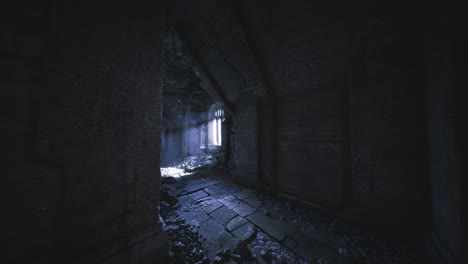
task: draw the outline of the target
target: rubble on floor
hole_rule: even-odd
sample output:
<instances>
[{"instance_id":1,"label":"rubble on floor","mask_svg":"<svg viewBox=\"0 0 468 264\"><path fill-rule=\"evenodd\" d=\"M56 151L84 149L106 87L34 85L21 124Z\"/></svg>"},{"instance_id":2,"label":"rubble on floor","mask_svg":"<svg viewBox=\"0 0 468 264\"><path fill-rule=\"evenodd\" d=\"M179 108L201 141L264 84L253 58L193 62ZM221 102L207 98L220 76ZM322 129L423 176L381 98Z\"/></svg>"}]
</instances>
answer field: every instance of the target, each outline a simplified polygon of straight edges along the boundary
<instances>
[{"instance_id":1,"label":"rubble on floor","mask_svg":"<svg viewBox=\"0 0 468 264\"><path fill-rule=\"evenodd\" d=\"M422 260L403 247L391 246L363 231L332 216L307 208L301 207L289 201L273 197L269 194L240 186L234 183L219 168L213 167L214 163L208 164L204 163L204 167L195 170L193 174L179 178L163 175L161 194L161 214L166 223L171 240L171 253L174 263L288 263L296 264L311 263L344 263L412 264L423 263ZM197 159L191 157L190 166L196 166Z\"/></svg>"},{"instance_id":2,"label":"rubble on floor","mask_svg":"<svg viewBox=\"0 0 468 264\"><path fill-rule=\"evenodd\" d=\"M205 154L201 155L195 156L190 156L185 159L180 163L174 166L166 167L161 167L161 173L162 177L175 177L175 178L193 175L195 171L199 171L212 166L217 163L218 159L219 159L218 154Z\"/></svg>"}]
</instances>

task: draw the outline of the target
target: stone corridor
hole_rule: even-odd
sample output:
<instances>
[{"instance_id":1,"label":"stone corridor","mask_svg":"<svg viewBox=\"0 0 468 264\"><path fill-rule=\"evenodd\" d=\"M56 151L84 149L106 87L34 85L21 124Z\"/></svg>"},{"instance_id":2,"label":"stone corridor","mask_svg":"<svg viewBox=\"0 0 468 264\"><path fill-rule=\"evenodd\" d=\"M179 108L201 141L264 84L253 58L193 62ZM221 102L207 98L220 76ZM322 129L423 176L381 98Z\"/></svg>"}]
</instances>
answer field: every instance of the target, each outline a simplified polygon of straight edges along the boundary
<instances>
[{"instance_id":1,"label":"stone corridor","mask_svg":"<svg viewBox=\"0 0 468 264\"><path fill-rule=\"evenodd\" d=\"M171 234L171 254L176 257L176 263L324 263L421 263L420 259L412 254L410 250L401 245L390 245L369 234L337 218L309 208L304 208L290 201L274 197L266 192L243 187L235 183L224 173L223 169L212 165L186 173L182 168L171 175L163 175L161 213ZM196 248L194 238L187 239L186 232L190 232L199 238L201 247Z\"/></svg>"}]
</instances>

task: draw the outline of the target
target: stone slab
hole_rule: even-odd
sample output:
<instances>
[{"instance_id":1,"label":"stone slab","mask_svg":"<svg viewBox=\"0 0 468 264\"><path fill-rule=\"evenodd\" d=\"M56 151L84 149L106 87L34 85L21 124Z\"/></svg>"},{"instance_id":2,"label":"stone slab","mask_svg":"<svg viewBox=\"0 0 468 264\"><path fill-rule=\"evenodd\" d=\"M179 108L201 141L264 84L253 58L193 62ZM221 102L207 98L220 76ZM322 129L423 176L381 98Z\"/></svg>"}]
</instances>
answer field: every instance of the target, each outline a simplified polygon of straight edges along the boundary
<instances>
[{"instance_id":1,"label":"stone slab","mask_svg":"<svg viewBox=\"0 0 468 264\"><path fill-rule=\"evenodd\" d=\"M205 180L205 182L211 186L212 185L213 185L217 184L221 182L221 180L209 179Z\"/></svg>"},{"instance_id":2,"label":"stone slab","mask_svg":"<svg viewBox=\"0 0 468 264\"><path fill-rule=\"evenodd\" d=\"M334 234L327 231L316 229L310 229L306 231L303 231L309 235L309 236L313 237L317 240L333 248L337 249L342 247L346 245L342 245L340 241L340 237Z\"/></svg>"},{"instance_id":3,"label":"stone slab","mask_svg":"<svg viewBox=\"0 0 468 264\"><path fill-rule=\"evenodd\" d=\"M210 186L210 184L203 181L202 181L199 183L187 185L182 191L181 189L181 194L183 194L192 193L203 189L209 186Z\"/></svg>"},{"instance_id":4,"label":"stone slab","mask_svg":"<svg viewBox=\"0 0 468 264\"><path fill-rule=\"evenodd\" d=\"M202 190L201 190L199 191L198 191L189 195L193 200L198 200L200 199L208 196L208 194Z\"/></svg>"},{"instance_id":5,"label":"stone slab","mask_svg":"<svg viewBox=\"0 0 468 264\"><path fill-rule=\"evenodd\" d=\"M210 219L206 221L200 225L199 230L200 234L207 240L211 240L214 237L221 233L224 229L225 228L221 225L215 220L210 218Z\"/></svg>"},{"instance_id":6,"label":"stone slab","mask_svg":"<svg viewBox=\"0 0 468 264\"><path fill-rule=\"evenodd\" d=\"M210 186L204 189L204 191L210 194L213 198L217 199L222 197L225 196L226 192L220 188L215 185L211 186Z\"/></svg>"},{"instance_id":7,"label":"stone slab","mask_svg":"<svg viewBox=\"0 0 468 264\"><path fill-rule=\"evenodd\" d=\"M226 228L230 231L232 231L245 224L246 222L247 224L247 220L239 216L236 216L236 217L232 219L227 223Z\"/></svg>"},{"instance_id":8,"label":"stone slab","mask_svg":"<svg viewBox=\"0 0 468 264\"><path fill-rule=\"evenodd\" d=\"M217 201L214 202L204 207L203 210L207 213L211 213L216 210L223 206L224 205Z\"/></svg>"},{"instance_id":9,"label":"stone slab","mask_svg":"<svg viewBox=\"0 0 468 264\"><path fill-rule=\"evenodd\" d=\"M279 241L283 241L286 236L292 235L295 231L299 229L298 227L290 223L286 223L281 221L277 219L273 219L268 217L261 212L256 211L245 218L264 231L266 233Z\"/></svg>"},{"instance_id":10,"label":"stone slab","mask_svg":"<svg viewBox=\"0 0 468 264\"><path fill-rule=\"evenodd\" d=\"M224 206L223 206L218 209L214 211L209 215L220 223L220 224L225 225L228 221L232 219L237 215L235 212Z\"/></svg>"},{"instance_id":11,"label":"stone slab","mask_svg":"<svg viewBox=\"0 0 468 264\"><path fill-rule=\"evenodd\" d=\"M254 212L255 210L254 208L243 202L240 202L238 206L232 209L236 212L236 213L243 217L247 216Z\"/></svg>"},{"instance_id":12,"label":"stone slab","mask_svg":"<svg viewBox=\"0 0 468 264\"><path fill-rule=\"evenodd\" d=\"M297 242L293 239L289 237L286 237L286 238L283 244L290 249L293 250L296 248L297 244Z\"/></svg>"},{"instance_id":13,"label":"stone slab","mask_svg":"<svg viewBox=\"0 0 468 264\"><path fill-rule=\"evenodd\" d=\"M238 244L239 241L228 233L224 231L223 231L211 239L207 244L208 256L211 259L213 259L218 251L220 251L226 248L228 248L232 250L236 248Z\"/></svg>"},{"instance_id":14,"label":"stone slab","mask_svg":"<svg viewBox=\"0 0 468 264\"><path fill-rule=\"evenodd\" d=\"M255 232L255 228L253 224L247 223L246 223L233 231L233 235L241 241L244 241L249 239L253 236Z\"/></svg>"},{"instance_id":15,"label":"stone slab","mask_svg":"<svg viewBox=\"0 0 468 264\"><path fill-rule=\"evenodd\" d=\"M250 189L246 188L234 194L238 199L243 200L250 197L254 194L254 191Z\"/></svg>"},{"instance_id":16,"label":"stone slab","mask_svg":"<svg viewBox=\"0 0 468 264\"><path fill-rule=\"evenodd\" d=\"M218 199L219 203L220 202L230 209L233 209L239 206L241 202L241 201L236 198L235 197L230 195L231 196L224 197L226 198Z\"/></svg>"},{"instance_id":17,"label":"stone slab","mask_svg":"<svg viewBox=\"0 0 468 264\"><path fill-rule=\"evenodd\" d=\"M243 200L243 201L256 208L261 207L262 203L262 200L259 198L255 196L251 196L247 198Z\"/></svg>"},{"instance_id":18,"label":"stone slab","mask_svg":"<svg viewBox=\"0 0 468 264\"><path fill-rule=\"evenodd\" d=\"M232 202L237 200L237 199L236 197L232 195L229 195L225 197L221 200L229 201Z\"/></svg>"},{"instance_id":19,"label":"stone slab","mask_svg":"<svg viewBox=\"0 0 468 264\"><path fill-rule=\"evenodd\" d=\"M339 255L338 249L334 249L321 242L317 240L310 234L301 231L294 233L293 239L298 243L294 251L305 259L311 262L318 259L324 259L330 262L335 263L349 263L350 259Z\"/></svg>"},{"instance_id":20,"label":"stone slab","mask_svg":"<svg viewBox=\"0 0 468 264\"><path fill-rule=\"evenodd\" d=\"M211 204L215 202L217 202L217 200L210 196L208 196L204 198L198 200L197 202L201 203L204 206L209 206Z\"/></svg>"},{"instance_id":21,"label":"stone slab","mask_svg":"<svg viewBox=\"0 0 468 264\"><path fill-rule=\"evenodd\" d=\"M207 213L200 208L198 208L184 215L184 219L185 218L187 222L192 223L198 224L198 225L204 222L210 218Z\"/></svg>"},{"instance_id":22,"label":"stone slab","mask_svg":"<svg viewBox=\"0 0 468 264\"><path fill-rule=\"evenodd\" d=\"M187 205L193 201L193 199L191 197L187 196L182 196L177 198L178 200L179 201L175 204L181 207L183 207Z\"/></svg>"}]
</instances>

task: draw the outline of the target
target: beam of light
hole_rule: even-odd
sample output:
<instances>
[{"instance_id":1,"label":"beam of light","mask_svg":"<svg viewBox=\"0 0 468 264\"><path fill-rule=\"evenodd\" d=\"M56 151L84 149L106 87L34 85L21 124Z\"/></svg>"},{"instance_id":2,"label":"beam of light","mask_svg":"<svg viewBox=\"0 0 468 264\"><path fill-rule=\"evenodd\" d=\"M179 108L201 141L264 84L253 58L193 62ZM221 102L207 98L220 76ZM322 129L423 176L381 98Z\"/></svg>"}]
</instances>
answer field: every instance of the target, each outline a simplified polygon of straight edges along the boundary
<instances>
[{"instance_id":1,"label":"beam of light","mask_svg":"<svg viewBox=\"0 0 468 264\"><path fill-rule=\"evenodd\" d=\"M219 118L217 118L217 145L220 146L221 144L221 119Z\"/></svg>"},{"instance_id":2,"label":"beam of light","mask_svg":"<svg viewBox=\"0 0 468 264\"><path fill-rule=\"evenodd\" d=\"M195 112L191 111L185 112L170 112L170 109L163 115L164 127L162 131L162 139L161 158L163 166L174 166L175 163L181 161L189 155L196 155L206 153L217 150L222 144L222 124L224 117L224 112L219 105L213 105L205 112Z\"/></svg>"}]
</instances>

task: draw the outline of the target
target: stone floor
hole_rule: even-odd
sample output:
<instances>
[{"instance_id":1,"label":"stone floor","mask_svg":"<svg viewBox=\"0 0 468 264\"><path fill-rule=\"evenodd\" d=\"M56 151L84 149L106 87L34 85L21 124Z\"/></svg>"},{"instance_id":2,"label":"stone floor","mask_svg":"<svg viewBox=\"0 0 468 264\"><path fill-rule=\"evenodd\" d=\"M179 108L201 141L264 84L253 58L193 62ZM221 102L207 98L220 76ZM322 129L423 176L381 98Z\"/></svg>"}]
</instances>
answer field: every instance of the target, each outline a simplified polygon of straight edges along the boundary
<instances>
[{"instance_id":1,"label":"stone floor","mask_svg":"<svg viewBox=\"0 0 468 264\"><path fill-rule=\"evenodd\" d=\"M171 205L165 202L162 206L163 217L169 225L178 225L183 222L196 234L201 236L201 248L192 250L202 252L208 258L195 263L365 263L421 263L420 259L401 247L393 247L362 231L331 216L298 206L288 201L277 199L270 195L237 185L224 174L222 168L208 167L188 176L175 178L164 176L171 181L165 181L163 194L177 197Z\"/></svg>"}]
</instances>

